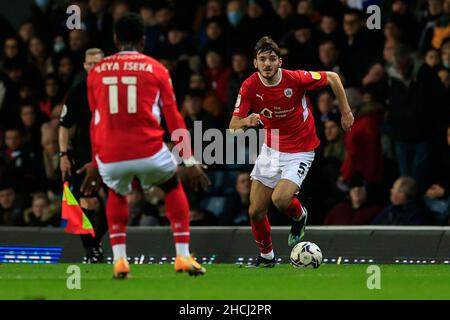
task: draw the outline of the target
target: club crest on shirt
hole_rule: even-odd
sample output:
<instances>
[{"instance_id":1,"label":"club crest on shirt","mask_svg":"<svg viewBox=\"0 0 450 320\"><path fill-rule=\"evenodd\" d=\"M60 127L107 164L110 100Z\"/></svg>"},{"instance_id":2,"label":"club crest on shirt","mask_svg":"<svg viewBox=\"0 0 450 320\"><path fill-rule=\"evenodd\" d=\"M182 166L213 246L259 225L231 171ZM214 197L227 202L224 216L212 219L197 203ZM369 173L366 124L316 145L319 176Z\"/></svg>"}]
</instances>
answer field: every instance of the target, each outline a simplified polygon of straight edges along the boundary
<instances>
[{"instance_id":1,"label":"club crest on shirt","mask_svg":"<svg viewBox=\"0 0 450 320\"><path fill-rule=\"evenodd\" d=\"M293 93L292 89L290 88L288 88L284 90L284 94L287 98L291 98L291 97Z\"/></svg>"},{"instance_id":2,"label":"club crest on shirt","mask_svg":"<svg viewBox=\"0 0 450 320\"><path fill-rule=\"evenodd\" d=\"M272 116L273 112L267 108L265 108L259 113L262 115L267 118L272 118Z\"/></svg>"}]
</instances>

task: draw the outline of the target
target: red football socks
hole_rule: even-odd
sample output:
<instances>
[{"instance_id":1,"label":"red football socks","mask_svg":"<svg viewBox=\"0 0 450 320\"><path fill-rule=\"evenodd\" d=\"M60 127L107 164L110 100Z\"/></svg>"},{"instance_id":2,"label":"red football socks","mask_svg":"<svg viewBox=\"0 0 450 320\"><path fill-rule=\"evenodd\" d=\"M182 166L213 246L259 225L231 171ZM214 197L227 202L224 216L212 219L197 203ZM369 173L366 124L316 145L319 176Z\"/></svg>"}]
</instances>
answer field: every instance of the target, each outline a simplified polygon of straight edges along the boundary
<instances>
[{"instance_id":1,"label":"red football socks","mask_svg":"<svg viewBox=\"0 0 450 320\"><path fill-rule=\"evenodd\" d=\"M189 206L188 201L181 183L180 181L177 186L173 189L166 193L165 201L166 205L166 213L169 220L171 224L172 230L174 237L175 243L189 243L190 239L189 224Z\"/></svg>"},{"instance_id":2,"label":"red football socks","mask_svg":"<svg viewBox=\"0 0 450 320\"><path fill-rule=\"evenodd\" d=\"M257 222L251 221L252 231L255 241L257 244L262 254L266 254L271 252L273 248L272 247L272 243L270 229L270 224L267 215L267 213L264 218L261 220Z\"/></svg>"},{"instance_id":3,"label":"red football socks","mask_svg":"<svg viewBox=\"0 0 450 320\"><path fill-rule=\"evenodd\" d=\"M297 219L301 217L303 213L302 206L299 200L294 196L289 207L285 210L285 214L294 219Z\"/></svg>"},{"instance_id":4,"label":"red football socks","mask_svg":"<svg viewBox=\"0 0 450 320\"><path fill-rule=\"evenodd\" d=\"M111 245L124 244L126 243L126 227L128 219L128 203L126 197L119 194L110 189L108 195L106 210L109 229Z\"/></svg>"}]
</instances>

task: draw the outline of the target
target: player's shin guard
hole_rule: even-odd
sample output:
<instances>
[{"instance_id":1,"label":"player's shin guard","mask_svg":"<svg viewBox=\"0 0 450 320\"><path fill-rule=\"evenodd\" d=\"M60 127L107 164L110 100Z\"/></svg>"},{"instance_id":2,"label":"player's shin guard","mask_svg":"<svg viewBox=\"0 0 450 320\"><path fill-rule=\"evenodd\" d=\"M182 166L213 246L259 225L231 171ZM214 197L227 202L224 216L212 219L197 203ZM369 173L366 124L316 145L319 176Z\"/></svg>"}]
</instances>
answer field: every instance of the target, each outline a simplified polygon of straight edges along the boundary
<instances>
[{"instance_id":1,"label":"player's shin guard","mask_svg":"<svg viewBox=\"0 0 450 320\"><path fill-rule=\"evenodd\" d=\"M288 208L285 210L285 214L292 218L296 220L300 218L302 216L303 212L302 206L299 200L294 196Z\"/></svg>"},{"instance_id":2,"label":"player's shin guard","mask_svg":"<svg viewBox=\"0 0 450 320\"><path fill-rule=\"evenodd\" d=\"M181 182L178 182L177 186L166 193L165 201L166 205L166 213L171 225L176 247L177 255L190 256L189 249L190 234L189 229L189 206L187 198L183 188Z\"/></svg>"},{"instance_id":3,"label":"player's shin guard","mask_svg":"<svg viewBox=\"0 0 450 320\"><path fill-rule=\"evenodd\" d=\"M112 190L109 190L106 210L109 229L110 236L110 240L112 247L114 255L114 261L116 261L122 257L126 259L126 228L128 217L128 205L126 197L116 193Z\"/></svg>"},{"instance_id":4,"label":"player's shin guard","mask_svg":"<svg viewBox=\"0 0 450 320\"><path fill-rule=\"evenodd\" d=\"M272 252L272 242L271 237L270 224L268 218L266 214L262 220L258 221L251 221L252 231L255 240L261 252L261 254L266 255Z\"/></svg>"}]
</instances>

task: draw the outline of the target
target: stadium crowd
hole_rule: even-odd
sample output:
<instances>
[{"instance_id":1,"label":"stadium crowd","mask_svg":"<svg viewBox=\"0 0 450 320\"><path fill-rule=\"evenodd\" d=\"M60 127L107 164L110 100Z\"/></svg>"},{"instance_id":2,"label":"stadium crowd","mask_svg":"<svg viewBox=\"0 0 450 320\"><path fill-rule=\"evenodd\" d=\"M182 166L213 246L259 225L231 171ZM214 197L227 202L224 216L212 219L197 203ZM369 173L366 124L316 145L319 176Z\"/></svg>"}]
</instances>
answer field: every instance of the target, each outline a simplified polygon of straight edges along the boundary
<instances>
[{"instance_id":1,"label":"stadium crowd","mask_svg":"<svg viewBox=\"0 0 450 320\"><path fill-rule=\"evenodd\" d=\"M170 72L180 109L189 130L193 131L195 121L202 121L202 129L217 128L223 131L227 128L241 83L254 72L252 47L262 36L269 35L280 45L284 68L291 69L334 71L340 75L355 117L353 131L344 134L333 94L329 89L309 95L321 144L316 153L314 164L300 193L300 199L310 212L309 224L450 225L450 0L371 0L200 0L196 1L130 0L69 0L57 5L53 0L36 0L32 5L30 17L15 31L4 16L0 20L0 225L59 227L62 186L58 153L58 127L67 91L81 78L86 48L100 48L108 55L116 52L113 40L113 23L127 11L139 12L146 23L145 53L161 61ZM195 192L185 185L191 205L191 225L249 225L248 214L251 165L214 164L207 169L213 185L205 192ZM129 197L130 225L166 225L162 192L156 188L146 195L136 187ZM69 30L66 26L66 7L73 4L81 7L81 29ZM366 7L374 3L381 8L381 29L368 29ZM268 214L272 225L290 225L290 220L272 209Z\"/></svg>"}]
</instances>

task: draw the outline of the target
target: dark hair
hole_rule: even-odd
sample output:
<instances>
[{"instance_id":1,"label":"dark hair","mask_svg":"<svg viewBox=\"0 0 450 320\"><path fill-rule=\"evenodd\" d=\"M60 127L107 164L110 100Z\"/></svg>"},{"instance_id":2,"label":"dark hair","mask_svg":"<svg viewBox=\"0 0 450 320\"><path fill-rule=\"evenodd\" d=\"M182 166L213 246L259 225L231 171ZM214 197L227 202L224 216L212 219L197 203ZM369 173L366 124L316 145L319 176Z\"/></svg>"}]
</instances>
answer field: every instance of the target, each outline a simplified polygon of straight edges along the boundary
<instances>
[{"instance_id":1,"label":"dark hair","mask_svg":"<svg viewBox=\"0 0 450 320\"><path fill-rule=\"evenodd\" d=\"M140 42L143 37L145 28L143 20L141 16L135 13L126 13L115 23L114 30L116 36L118 41L123 44L136 44Z\"/></svg>"},{"instance_id":2,"label":"dark hair","mask_svg":"<svg viewBox=\"0 0 450 320\"><path fill-rule=\"evenodd\" d=\"M273 51L277 56L280 56L280 49L273 39L272 38L268 36L264 36L257 42L254 48L254 55L255 59L258 53L269 52Z\"/></svg>"}]
</instances>

